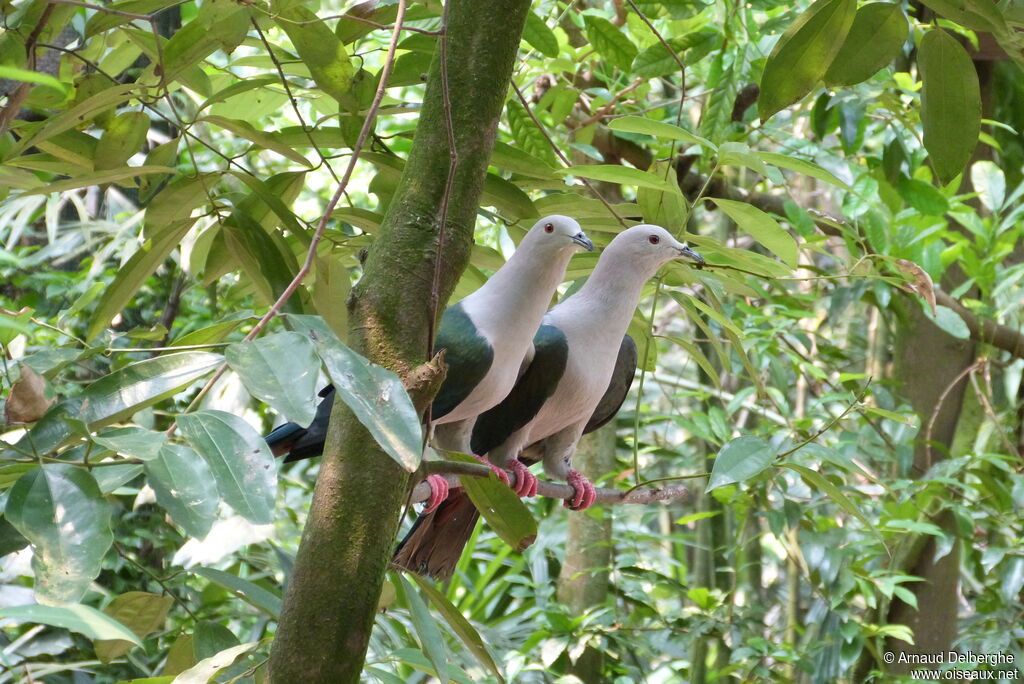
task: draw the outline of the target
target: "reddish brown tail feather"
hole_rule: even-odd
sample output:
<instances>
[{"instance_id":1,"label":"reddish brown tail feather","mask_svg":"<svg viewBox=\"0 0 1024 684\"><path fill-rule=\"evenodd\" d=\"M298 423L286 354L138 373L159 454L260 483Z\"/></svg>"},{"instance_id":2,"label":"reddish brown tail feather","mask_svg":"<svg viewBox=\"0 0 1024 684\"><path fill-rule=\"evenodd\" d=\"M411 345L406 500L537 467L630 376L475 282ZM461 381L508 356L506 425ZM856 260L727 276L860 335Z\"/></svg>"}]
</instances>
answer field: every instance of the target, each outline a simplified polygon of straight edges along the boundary
<instances>
[{"instance_id":1,"label":"reddish brown tail feather","mask_svg":"<svg viewBox=\"0 0 1024 684\"><path fill-rule=\"evenodd\" d=\"M479 512L462 489L455 492L433 512L419 517L409 532L399 545L392 559L394 563L413 572L443 581L451 577L479 516Z\"/></svg>"}]
</instances>

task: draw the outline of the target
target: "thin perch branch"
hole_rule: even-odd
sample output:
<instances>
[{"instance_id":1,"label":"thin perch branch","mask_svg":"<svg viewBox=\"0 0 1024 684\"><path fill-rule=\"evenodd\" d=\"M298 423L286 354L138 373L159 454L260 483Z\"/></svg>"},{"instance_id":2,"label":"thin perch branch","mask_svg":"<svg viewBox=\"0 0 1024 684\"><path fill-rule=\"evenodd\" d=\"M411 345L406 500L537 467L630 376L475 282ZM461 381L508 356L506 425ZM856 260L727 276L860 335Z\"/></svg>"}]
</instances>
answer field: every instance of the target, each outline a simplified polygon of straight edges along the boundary
<instances>
[{"instance_id":1,"label":"thin perch branch","mask_svg":"<svg viewBox=\"0 0 1024 684\"><path fill-rule=\"evenodd\" d=\"M605 488L598 488L596 502L605 505L634 504L648 504L654 502L690 498L691 490L683 484L659 487L653 486L624 490ZM463 487L458 475L485 477L491 473L490 469L480 464L451 461L430 461L422 463L421 470L423 476L430 474L442 475L452 489ZM567 499L574 495L574 490L570 485L541 481L538 484L538 495L558 499ZM410 499L411 503L419 503L427 500L432 492L426 481L421 481L413 489ZM516 474L506 470L512 485L516 483Z\"/></svg>"}]
</instances>

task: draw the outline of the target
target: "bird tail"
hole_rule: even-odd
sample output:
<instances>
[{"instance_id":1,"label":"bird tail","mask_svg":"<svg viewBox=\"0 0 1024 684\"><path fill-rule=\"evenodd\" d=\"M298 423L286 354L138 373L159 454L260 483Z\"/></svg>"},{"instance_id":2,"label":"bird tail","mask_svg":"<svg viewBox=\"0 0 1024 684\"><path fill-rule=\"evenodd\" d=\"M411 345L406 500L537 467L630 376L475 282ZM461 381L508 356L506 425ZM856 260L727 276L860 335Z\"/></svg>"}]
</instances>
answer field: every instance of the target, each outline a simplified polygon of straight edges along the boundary
<instances>
[{"instance_id":1,"label":"bird tail","mask_svg":"<svg viewBox=\"0 0 1024 684\"><path fill-rule=\"evenodd\" d=\"M417 519L410 531L399 544L392 559L394 563L408 570L443 581L450 578L479 517L479 512L463 489L454 492L434 511Z\"/></svg>"},{"instance_id":2,"label":"bird tail","mask_svg":"<svg viewBox=\"0 0 1024 684\"><path fill-rule=\"evenodd\" d=\"M290 451L292 447L307 431L306 429L293 422L288 422L276 428L264 437L265 441L270 448L274 456L278 457Z\"/></svg>"}]
</instances>

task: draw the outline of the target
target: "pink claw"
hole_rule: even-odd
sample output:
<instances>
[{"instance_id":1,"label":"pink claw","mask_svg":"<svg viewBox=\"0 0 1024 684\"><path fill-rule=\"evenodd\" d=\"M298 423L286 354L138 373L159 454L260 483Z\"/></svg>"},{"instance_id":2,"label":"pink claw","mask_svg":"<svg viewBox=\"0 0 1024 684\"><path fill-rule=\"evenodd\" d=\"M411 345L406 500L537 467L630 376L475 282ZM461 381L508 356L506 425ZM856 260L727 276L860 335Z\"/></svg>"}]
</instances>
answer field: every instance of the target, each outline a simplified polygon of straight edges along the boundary
<instances>
[{"instance_id":1,"label":"pink claw","mask_svg":"<svg viewBox=\"0 0 1024 684\"><path fill-rule=\"evenodd\" d=\"M444 477L435 474L427 476L426 481L430 487L431 491L430 495L421 514L427 514L432 512L448 497L449 491L449 486L447 481Z\"/></svg>"},{"instance_id":2,"label":"pink claw","mask_svg":"<svg viewBox=\"0 0 1024 684\"><path fill-rule=\"evenodd\" d=\"M538 478L531 472L527 466L517 459L511 459L507 464L508 468L516 475L516 485L514 490L519 497L533 497L537 495L538 483Z\"/></svg>"},{"instance_id":3,"label":"pink claw","mask_svg":"<svg viewBox=\"0 0 1024 684\"><path fill-rule=\"evenodd\" d=\"M491 469L497 477L500 480L507 486L511 486L508 474L503 469L499 468L491 463L485 458L475 454L471 454L473 458L477 460Z\"/></svg>"},{"instance_id":4,"label":"pink claw","mask_svg":"<svg viewBox=\"0 0 1024 684\"><path fill-rule=\"evenodd\" d=\"M564 500L563 505L571 510L585 510L594 504L597 495L596 488L579 472L574 470L570 470L567 479L567 483L575 490L572 498Z\"/></svg>"}]
</instances>

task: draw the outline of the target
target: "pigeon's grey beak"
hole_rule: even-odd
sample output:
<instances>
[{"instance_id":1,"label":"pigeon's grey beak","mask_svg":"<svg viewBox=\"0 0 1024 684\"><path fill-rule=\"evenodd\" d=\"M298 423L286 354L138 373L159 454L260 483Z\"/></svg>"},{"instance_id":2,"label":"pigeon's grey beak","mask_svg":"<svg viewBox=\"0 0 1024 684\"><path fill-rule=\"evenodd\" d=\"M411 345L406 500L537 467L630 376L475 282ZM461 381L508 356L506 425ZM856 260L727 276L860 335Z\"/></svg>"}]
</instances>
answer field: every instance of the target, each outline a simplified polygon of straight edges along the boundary
<instances>
[{"instance_id":1,"label":"pigeon's grey beak","mask_svg":"<svg viewBox=\"0 0 1024 684\"><path fill-rule=\"evenodd\" d=\"M572 241L578 244L583 247L587 251L594 251L595 247L591 240L581 231L572 237Z\"/></svg>"},{"instance_id":2,"label":"pigeon's grey beak","mask_svg":"<svg viewBox=\"0 0 1024 684\"><path fill-rule=\"evenodd\" d=\"M679 256L687 258L695 262L698 269L705 265L705 260L700 254L691 248L685 243L683 243L682 247L678 248Z\"/></svg>"}]
</instances>

